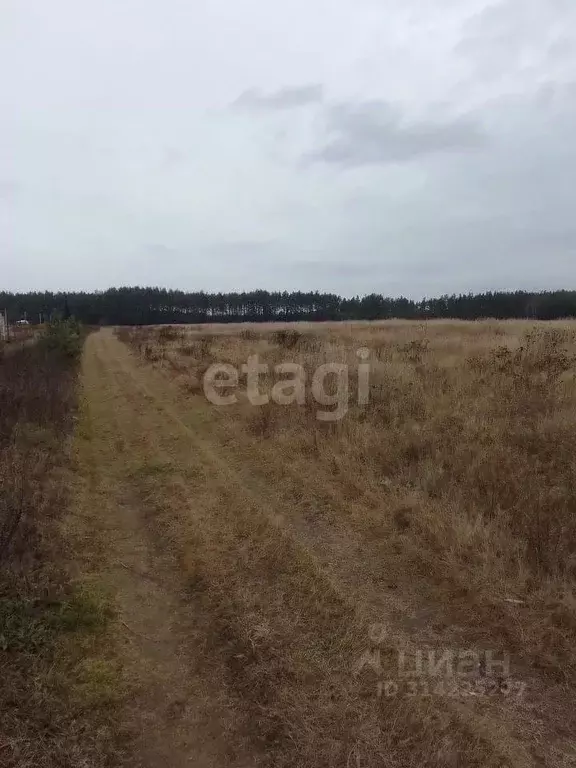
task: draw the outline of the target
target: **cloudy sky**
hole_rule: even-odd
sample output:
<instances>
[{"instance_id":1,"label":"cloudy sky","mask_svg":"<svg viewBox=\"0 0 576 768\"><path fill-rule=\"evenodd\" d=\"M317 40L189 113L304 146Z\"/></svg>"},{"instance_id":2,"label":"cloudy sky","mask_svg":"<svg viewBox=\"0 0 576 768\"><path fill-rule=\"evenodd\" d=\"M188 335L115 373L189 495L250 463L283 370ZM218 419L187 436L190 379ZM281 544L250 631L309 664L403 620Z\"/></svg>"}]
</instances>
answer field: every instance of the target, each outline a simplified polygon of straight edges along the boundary
<instances>
[{"instance_id":1,"label":"cloudy sky","mask_svg":"<svg viewBox=\"0 0 576 768\"><path fill-rule=\"evenodd\" d=\"M415 297L467 290L576 287L576 2L569 0L207 0L2 0L0 7L0 289L100 289L119 284L159 285L187 290L319 289L348 295L371 292Z\"/></svg>"}]
</instances>

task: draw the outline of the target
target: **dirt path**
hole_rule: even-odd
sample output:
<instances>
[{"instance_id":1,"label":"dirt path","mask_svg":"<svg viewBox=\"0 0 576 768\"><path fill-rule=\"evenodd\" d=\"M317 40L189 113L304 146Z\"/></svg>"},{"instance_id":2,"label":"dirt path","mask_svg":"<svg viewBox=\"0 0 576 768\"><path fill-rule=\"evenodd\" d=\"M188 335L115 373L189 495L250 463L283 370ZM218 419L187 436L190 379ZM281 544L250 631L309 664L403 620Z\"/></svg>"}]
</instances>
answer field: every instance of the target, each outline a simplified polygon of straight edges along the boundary
<instances>
[{"instance_id":1,"label":"dirt path","mask_svg":"<svg viewBox=\"0 0 576 768\"><path fill-rule=\"evenodd\" d=\"M221 738L230 726L230 717L223 702L215 669L210 678L196 671L202 651L196 618L190 604L183 599L184 585L173 558L154 544L144 516L144 508L134 494L134 474L143 463L162 456L154 437L155 425L150 423L135 397L134 387L112 351L117 343L107 332L91 335L87 342L83 366L84 405L78 440L78 459L85 486L78 502L85 524L87 566L97 570L102 581L115 596L118 613L115 632L129 693L125 725L136 735L128 764L136 766L196 766L249 765L242 757L242 745Z\"/></svg>"},{"instance_id":2,"label":"dirt path","mask_svg":"<svg viewBox=\"0 0 576 768\"><path fill-rule=\"evenodd\" d=\"M478 765L570 765L569 740L546 745L547 725L533 717L534 704L445 700L368 703L359 696L349 669L365 645L369 621L386 621L391 647L407 649L422 641L424 626L400 563L382 559L385 583L376 601L364 591L372 576L363 571L362 547L370 544L354 531L350 500L339 498L329 482L325 488L334 510L334 520L315 516L314 505L322 491L303 465L280 490L273 478L291 473L263 457L258 467L245 460L206 409L187 405L177 387L157 370L139 365L129 350L107 328L88 338L83 365L85 403L78 437L78 455L85 488L78 502L86 523L87 555L116 596L118 645L131 693L126 725L138 734L127 765L139 766ZM405 734L398 724L418 717L422 724ZM397 672L390 652L390 677ZM528 743L530 729L536 737L532 748ZM427 644L443 639L429 634ZM387 588L393 573L394 589Z\"/></svg>"}]
</instances>

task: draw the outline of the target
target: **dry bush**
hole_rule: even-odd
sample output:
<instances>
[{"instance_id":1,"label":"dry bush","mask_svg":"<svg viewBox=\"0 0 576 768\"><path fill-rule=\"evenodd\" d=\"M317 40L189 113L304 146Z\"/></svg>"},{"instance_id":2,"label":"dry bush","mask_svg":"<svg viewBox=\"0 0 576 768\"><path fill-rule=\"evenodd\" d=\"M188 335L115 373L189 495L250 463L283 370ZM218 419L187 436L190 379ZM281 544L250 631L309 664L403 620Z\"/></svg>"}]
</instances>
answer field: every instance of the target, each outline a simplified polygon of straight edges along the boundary
<instances>
[{"instance_id":1,"label":"dry bush","mask_svg":"<svg viewBox=\"0 0 576 768\"><path fill-rule=\"evenodd\" d=\"M157 329L157 338L159 343L163 344L181 339L183 336L183 332L177 328L169 325L165 325Z\"/></svg>"},{"instance_id":2,"label":"dry bush","mask_svg":"<svg viewBox=\"0 0 576 768\"><path fill-rule=\"evenodd\" d=\"M178 347L178 354L182 355L182 356L194 358L199 361L203 361L210 357L213 342L213 338L209 336L195 336L192 340L185 343Z\"/></svg>"},{"instance_id":3,"label":"dry bush","mask_svg":"<svg viewBox=\"0 0 576 768\"><path fill-rule=\"evenodd\" d=\"M198 358L203 361L210 356L213 343L213 338L208 335L203 335L205 336L200 336L195 339L195 346L197 350Z\"/></svg>"},{"instance_id":4,"label":"dry bush","mask_svg":"<svg viewBox=\"0 0 576 768\"><path fill-rule=\"evenodd\" d=\"M278 413L277 409L272 402L251 411L248 423L248 429L254 435L261 438L267 438L272 436L276 430L276 425Z\"/></svg>"},{"instance_id":5,"label":"dry bush","mask_svg":"<svg viewBox=\"0 0 576 768\"><path fill-rule=\"evenodd\" d=\"M297 346L303 336L299 331L288 329L284 329L272 333L271 337L273 342L284 349L292 349Z\"/></svg>"},{"instance_id":6,"label":"dry bush","mask_svg":"<svg viewBox=\"0 0 576 768\"><path fill-rule=\"evenodd\" d=\"M195 346L188 344L182 344L178 349L178 353L183 356L188 357L195 357L197 352Z\"/></svg>"},{"instance_id":7,"label":"dry bush","mask_svg":"<svg viewBox=\"0 0 576 768\"><path fill-rule=\"evenodd\" d=\"M159 351L154 346L149 344L145 344L142 348L142 352L143 356L146 361L151 362L162 360L165 355L164 349Z\"/></svg>"},{"instance_id":8,"label":"dry bush","mask_svg":"<svg viewBox=\"0 0 576 768\"><path fill-rule=\"evenodd\" d=\"M428 349L429 343L428 339L416 339L398 347L399 351L408 362L415 363L421 363Z\"/></svg>"}]
</instances>

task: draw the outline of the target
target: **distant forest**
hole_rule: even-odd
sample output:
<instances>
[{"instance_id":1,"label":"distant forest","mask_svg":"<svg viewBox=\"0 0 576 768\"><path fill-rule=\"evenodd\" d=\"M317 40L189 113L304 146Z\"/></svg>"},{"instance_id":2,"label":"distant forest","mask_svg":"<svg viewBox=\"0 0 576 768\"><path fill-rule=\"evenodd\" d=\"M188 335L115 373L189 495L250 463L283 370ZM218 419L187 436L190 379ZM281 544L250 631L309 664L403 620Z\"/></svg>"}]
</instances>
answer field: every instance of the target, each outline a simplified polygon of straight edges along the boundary
<instances>
[{"instance_id":1,"label":"distant forest","mask_svg":"<svg viewBox=\"0 0 576 768\"><path fill-rule=\"evenodd\" d=\"M335 294L312 292L268 292L263 290L241 293L193 293L156 288L124 287L89 293L14 293L0 292L0 311L6 307L10 323L25 318L32 323L38 322L40 317L47 319L55 314L71 314L84 323L91 325L127 325L177 323L267 322L274 321L316 321L455 318L471 320L485 318L509 318L552 319L576 316L576 291L561 291L532 293L520 291L443 296L416 301L405 298L391 298L376 294L345 299Z\"/></svg>"}]
</instances>

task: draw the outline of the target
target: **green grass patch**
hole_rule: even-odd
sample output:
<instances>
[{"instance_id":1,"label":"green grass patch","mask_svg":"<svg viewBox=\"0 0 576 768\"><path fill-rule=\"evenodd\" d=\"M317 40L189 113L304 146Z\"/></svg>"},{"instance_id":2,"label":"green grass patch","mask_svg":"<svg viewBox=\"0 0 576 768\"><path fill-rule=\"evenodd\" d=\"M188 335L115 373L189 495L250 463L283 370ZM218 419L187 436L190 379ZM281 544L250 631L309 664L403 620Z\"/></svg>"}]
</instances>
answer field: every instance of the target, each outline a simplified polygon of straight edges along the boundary
<instances>
[{"instance_id":1,"label":"green grass patch","mask_svg":"<svg viewBox=\"0 0 576 768\"><path fill-rule=\"evenodd\" d=\"M76 587L66 599L53 601L15 597L0 599L0 651L38 654L52 646L58 636L63 633L80 632L99 632L104 630L113 614L109 603L105 596L93 587L82 585Z\"/></svg>"}]
</instances>

